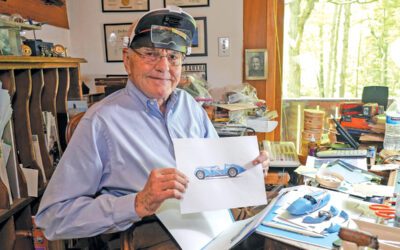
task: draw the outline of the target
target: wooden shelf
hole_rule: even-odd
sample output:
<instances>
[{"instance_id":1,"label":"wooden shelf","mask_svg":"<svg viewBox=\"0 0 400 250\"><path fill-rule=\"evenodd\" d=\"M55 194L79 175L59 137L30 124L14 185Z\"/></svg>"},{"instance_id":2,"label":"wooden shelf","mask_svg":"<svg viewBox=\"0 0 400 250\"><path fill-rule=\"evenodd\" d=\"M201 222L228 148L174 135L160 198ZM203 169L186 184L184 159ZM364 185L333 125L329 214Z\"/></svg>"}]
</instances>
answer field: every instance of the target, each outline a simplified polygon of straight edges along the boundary
<instances>
[{"instance_id":1,"label":"wooden shelf","mask_svg":"<svg viewBox=\"0 0 400 250\"><path fill-rule=\"evenodd\" d=\"M35 197L29 197L27 198L14 199L13 201L13 204L10 209L0 209L0 224L2 223L14 214L18 212L25 207L30 204L33 200L38 199ZM43 188L38 191L38 195L40 198L43 194L45 189Z\"/></svg>"},{"instance_id":2,"label":"wooden shelf","mask_svg":"<svg viewBox=\"0 0 400 250\"><path fill-rule=\"evenodd\" d=\"M7 29L13 29L17 28L23 30L40 30L41 28L41 26L27 24L25 23L20 23L12 21L7 20L2 18L1 20L0 18L0 29L4 28Z\"/></svg>"},{"instance_id":3,"label":"wooden shelf","mask_svg":"<svg viewBox=\"0 0 400 250\"><path fill-rule=\"evenodd\" d=\"M88 62L85 59L81 58L61 57L50 57L30 56L0 56L0 63L25 63L23 64L32 63L55 63L53 62L60 63L84 63Z\"/></svg>"},{"instance_id":4,"label":"wooden shelf","mask_svg":"<svg viewBox=\"0 0 400 250\"><path fill-rule=\"evenodd\" d=\"M35 198L34 197L31 197L27 198L15 199L13 202L13 204L10 209L0 209L0 224L2 223L14 214L16 213L31 203Z\"/></svg>"},{"instance_id":5,"label":"wooden shelf","mask_svg":"<svg viewBox=\"0 0 400 250\"><path fill-rule=\"evenodd\" d=\"M13 69L36 69L59 68L68 68L79 67L79 63L86 63L87 61L81 58L57 57L48 57L26 56L0 56L0 70Z\"/></svg>"},{"instance_id":6,"label":"wooden shelf","mask_svg":"<svg viewBox=\"0 0 400 250\"><path fill-rule=\"evenodd\" d=\"M6 250L23 249L34 250L32 237L18 235L18 232L25 231L29 233L32 229L32 216L36 213L39 202L45 188L44 176L39 173L38 184L38 198L28 197L26 180L19 165L40 171L41 167L38 163L33 143L33 135L37 136L39 144L39 152L41 156L44 175L49 181L54 170L53 159L46 141L46 135L44 129L43 110L52 114L55 123L52 131L56 131L56 145L59 152L55 157L59 159L65 147L64 132L68 122L67 107L67 99L77 99L82 98L80 74L80 63L86 63L85 59L80 58L8 56L0 56L0 80L2 84L2 88L8 90L13 110L12 118L7 126L8 138L11 142L10 167L10 172L13 179L11 190L13 195L13 205L8 205L9 194L4 183L0 180L0 234L0 248Z\"/></svg>"}]
</instances>

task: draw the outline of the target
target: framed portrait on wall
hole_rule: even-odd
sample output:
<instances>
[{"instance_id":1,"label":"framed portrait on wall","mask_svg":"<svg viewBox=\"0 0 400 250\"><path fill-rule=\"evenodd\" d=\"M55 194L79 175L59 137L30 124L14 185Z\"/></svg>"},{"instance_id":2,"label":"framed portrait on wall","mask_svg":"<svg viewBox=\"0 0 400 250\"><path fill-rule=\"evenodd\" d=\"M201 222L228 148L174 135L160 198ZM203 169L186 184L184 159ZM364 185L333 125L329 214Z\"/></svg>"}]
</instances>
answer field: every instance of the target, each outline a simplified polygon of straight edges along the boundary
<instances>
[{"instance_id":1,"label":"framed portrait on wall","mask_svg":"<svg viewBox=\"0 0 400 250\"><path fill-rule=\"evenodd\" d=\"M115 23L111 24L104 24L104 35L105 43L106 61L109 62L122 62L123 37L126 36L131 23Z\"/></svg>"},{"instance_id":2,"label":"framed portrait on wall","mask_svg":"<svg viewBox=\"0 0 400 250\"><path fill-rule=\"evenodd\" d=\"M207 64L205 63L197 63L193 64L183 64L182 67L182 74L188 76L192 76L196 78L197 79L205 81L207 80Z\"/></svg>"},{"instance_id":3,"label":"framed portrait on wall","mask_svg":"<svg viewBox=\"0 0 400 250\"><path fill-rule=\"evenodd\" d=\"M133 12L148 11L150 8L149 4L149 0L102 0L102 11L105 12Z\"/></svg>"},{"instance_id":4,"label":"framed portrait on wall","mask_svg":"<svg viewBox=\"0 0 400 250\"><path fill-rule=\"evenodd\" d=\"M164 7L166 7L168 5L173 5L181 7L205 7L209 6L209 0L164 0Z\"/></svg>"},{"instance_id":5,"label":"framed portrait on wall","mask_svg":"<svg viewBox=\"0 0 400 250\"><path fill-rule=\"evenodd\" d=\"M206 17L194 17L197 27L195 34L193 36L192 47L192 51L190 55L188 56L206 56L208 55L207 48L207 24Z\"/></svg>"},{"instance_id":6,"label":"framed portrait on wall","mask_svg":"<svg viewBox=\"0 0 400 250\"><path fill-rule=\"evenodd\" d=\"M268 71L267 70L268 66L267 55L267 50L265 49L246 49L245 52L245 79L248 80L262 80L267 79L267 75Z\"/></svg>"}]
</instances>

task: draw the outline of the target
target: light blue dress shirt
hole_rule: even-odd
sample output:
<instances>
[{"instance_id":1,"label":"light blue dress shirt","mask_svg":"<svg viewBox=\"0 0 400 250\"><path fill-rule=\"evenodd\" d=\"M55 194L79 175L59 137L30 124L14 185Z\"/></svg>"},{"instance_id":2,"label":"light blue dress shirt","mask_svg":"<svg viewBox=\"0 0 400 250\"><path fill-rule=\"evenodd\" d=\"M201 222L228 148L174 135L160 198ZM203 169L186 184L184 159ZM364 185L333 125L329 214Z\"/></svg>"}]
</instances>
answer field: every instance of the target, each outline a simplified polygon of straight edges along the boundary
<instances>
[{"instance_id":1,"label":"light blue dress shirt","mask_svg":"<svg viewBox=\"0 0 400 250\"><path fill-rule=\"evenodd\" d=\"M45 229L45 234L48 239L59 239L89 237L106 232L122 231L131 226L133 222L140 220L134 209L134 202L136 193L142 190L152 169L166 167L175 167L175 159L172 138L214 138L218 136L206 113L201 107L191 96L182 90L176 89L171 95L167 103L165 114L161 113L155 100L149 99L128 80L127 87L109 96L89 109L81 120L48 185L41 202L36 218L36 222L38 226Z\"/></svg>"}]
</instances>

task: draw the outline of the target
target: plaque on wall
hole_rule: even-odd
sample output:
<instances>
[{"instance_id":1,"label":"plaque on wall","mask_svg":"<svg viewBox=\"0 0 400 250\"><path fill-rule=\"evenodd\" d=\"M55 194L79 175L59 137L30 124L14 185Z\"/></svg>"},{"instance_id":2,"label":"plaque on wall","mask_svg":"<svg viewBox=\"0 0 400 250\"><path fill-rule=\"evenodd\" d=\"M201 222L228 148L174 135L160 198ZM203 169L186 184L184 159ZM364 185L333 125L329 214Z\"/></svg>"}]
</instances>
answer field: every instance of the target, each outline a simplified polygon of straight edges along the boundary
<instances>
[{"instance_id":1,"label":"plaque on wall","mask_svg":"<svg viewBox=\"0 0 400 250\"><path fill-rule=\"evenodd\" d=\"M124 36L126 36L131 23L115 23L111 24L104 24L104 37L105 41L106 59L107 62L122 62L122 56L123 42Z\"/></svg>"},{"instance_id":2,"label":"plaque on wall","mask_svg":"<svg viewBox=\"0 0 400 250\"><path fill-rule=\"evenodd\" d=\"M164 7L166 7L168 5L173 5L181 7L205 7L209 6L209 0L164 0Z\"/></svg>"},{"instance_id":3,"label":"plaque on wall","mask_svg":"<svg viewBox=\"0 0 400 250\"><path fill-rule=\"evenodd\" d=\"M102 0L102 11L105 12L131 12L148 11L150 8L149 4L149 0Z\"/></svg>"}]
</instances>

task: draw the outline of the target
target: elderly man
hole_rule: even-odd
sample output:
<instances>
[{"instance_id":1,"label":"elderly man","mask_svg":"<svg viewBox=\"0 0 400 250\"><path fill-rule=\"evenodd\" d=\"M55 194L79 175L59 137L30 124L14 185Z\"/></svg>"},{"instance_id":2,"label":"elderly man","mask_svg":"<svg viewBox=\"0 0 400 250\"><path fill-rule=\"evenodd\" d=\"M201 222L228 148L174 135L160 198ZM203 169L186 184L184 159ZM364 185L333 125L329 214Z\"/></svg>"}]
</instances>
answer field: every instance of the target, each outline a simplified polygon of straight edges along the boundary
<instances>
[{"instance_id":1,"label":"elderly man","mask_svg":"<svg viewBox=\"0 0 400 250\"><path fill-rule=\"evenodd\" d=\"M45 229L45 235L50 239L78 238L92 236L107 232L122 231L135 224L135 238L138 242L135 247L139 248L153 246L172 249L177 247L172 240L166 240L160 235L164 229L154 220L148 223L141 218L153 215L166 199L181 199L188 184L188 178L174 167L175 161L172 138L216 138L217 134L205 112L190 95L176 88L181 75L181 66L185 56L189 52L193 35L196 28L193 17L179 9L161 9L148 12L132 26L128 47L123 52L124 65L129 77L126 88L114 93L90 108L80 122L45 192L36 217L37 225ZM253 163L267 163L267 156L262 152ZM145 242L140 241L140 237L146 238Z\"/></svg>"}]
</instances>

